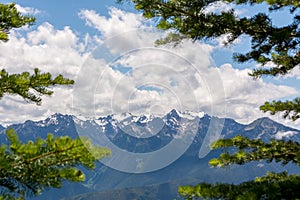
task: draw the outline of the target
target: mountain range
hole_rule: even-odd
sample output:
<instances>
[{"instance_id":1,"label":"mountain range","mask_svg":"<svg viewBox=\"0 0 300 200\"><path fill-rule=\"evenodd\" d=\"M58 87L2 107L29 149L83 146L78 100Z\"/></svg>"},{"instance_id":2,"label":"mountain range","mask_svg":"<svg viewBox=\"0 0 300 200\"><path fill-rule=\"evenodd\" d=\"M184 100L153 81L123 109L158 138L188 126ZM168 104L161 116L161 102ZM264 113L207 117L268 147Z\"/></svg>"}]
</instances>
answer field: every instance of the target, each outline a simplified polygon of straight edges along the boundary
<instances>
[{"instance_id":1,"label":"mountain range","mask_svg":"<svg viewBox=\"0 0 300 200\"><path fill-rule=\"evenodd\" d=\"M89 137L95 144L110 147L112 151L112 157L105 159L97 164L97 168L93 171L85 171L87 179L82 183L72 183L66 182L61 189L51 189L35 199L108 199L149 199L180 199L177 193L177 186L195 184L201 182L222 182L237 183L253 179L254 177L263 175L268 171L280 171L287 170L292 173L300 173L298 167L291 164L284 166L276 163L254 162L241 166L233 165L225 169L211 168L208 164L209 160L220 155L221 150L209 151L208 146L210 142L219 138L230 138L237 135L242 135L253 139L258 138L267 141L274 139L288 139L300 142L300 131L283 125L268 118L260 118L249 124L241 124L232 119L213 117L201 112L197 112L172 110L164 116L160 117L149 114L145 114L137 116L130 113L125 113L105 116L94 119L90 119L80 116L64 115L57 113L44 120L38 121L29 120L23 123L12 125L6 128L13 128L18 134L22 141L34 140L38 137L45 138L49 132L57 136L67 135L73 138L80 136ZM6 143L5 128L0 125L0 139L2 143Z\"/></svg>"}]
</instances>

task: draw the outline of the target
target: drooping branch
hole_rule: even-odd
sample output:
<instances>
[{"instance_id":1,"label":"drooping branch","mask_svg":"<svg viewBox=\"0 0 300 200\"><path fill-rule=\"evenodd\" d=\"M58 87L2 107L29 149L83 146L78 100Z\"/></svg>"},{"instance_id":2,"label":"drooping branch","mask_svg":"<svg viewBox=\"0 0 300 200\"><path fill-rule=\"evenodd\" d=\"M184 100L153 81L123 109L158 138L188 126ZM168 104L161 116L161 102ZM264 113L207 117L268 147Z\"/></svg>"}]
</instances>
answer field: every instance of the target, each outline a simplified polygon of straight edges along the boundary
<instances>
[{"instance_id":1,"label":"drooping branch","mask_svg":"<svg viewBox=\"0 0 300 200\"><path fill-rule=\"evenodd\" d=\"M106 148L93 146L89 140L82 138L72 139L66 136L54 138L53 135L49 134L46 140L38 139L34 142L30 141L26 143L20 142L16 134L13 130L8 130L7 134L10 144L7 148L4 144L0 150L0 179L4 184L0 185L4 188L11 185L14 186L2 191L9 191L4 195L8 195L24 196L23 191L30 190L35 196L43 190L50 187L61 187L63 179L75 182L82 181L85 179L85 175L81 170L76 167L80 164L88 169L95 169L95 162L104 157L110 155L110 151ZM20 191L20 185L25 187Z\"/></svg>"},{"instance_id":2,"label":"drooping branch","mask_svg":"<svg viewBox=\"0 0 300 200\"><path fill-rule=\"evenodd\" d=\"M15 28L19 28L26 25L31 25L35 22L35 18L27 15L22 15L16 8L15 3L5 4L1 4L0 2L0 41L4 41L4 42L8 41L8 35L11 29Z\"/></svg>"},{"instance_id":3,"label":"drooping branch","mask_svg":"<svg viewBox=\"0 0 300 200\"><path fill-rule=\"evenodd\" d=\"M170 34L176 33L185 37L176 37L178 39L189 38L196 40L216 38L225 34L229 36L227 43L228 45L243 35L248 35L251 39L251 51L245 54L235 54L234 59L238 62L245 62L253 60L264 66L269 63L273 63L275 67L271 69L265 68L254 71L252 75L257 78L263 75L270 75L275 76L281 74L286 74L300 63L299 43L300 39L300 27L299 29L300 16L294 12L291 13L294 19L291 23L281 27L276 27L266 13L259 13L251 17L238 17L233 10L217 12L203 12L205 9L217 0L204 1L194 0L181 0L171 1L153 0L149 1L141 0L132 0L136 9L142 11L145 18L158 18L157 28L161 29L174 31ZM277 10L283 7L288 7L294 11L300 7L299 1L287 0L279 0L275 1L271 0L241 0L237 1L233 0L222 0L225 2L236 4L257 4L265 2L269 4L270 12ZM167 39L158 41L158 45L168 42L173 42L174 36Z\"/></svg>"},{"instance_id":4,"label":"drooping branch","mask_svg":"<svg viewBox=\"0 0 300 200\"><path fill-rule=\"evenodd\" d=\"M53 91L49 87L60 85L69 85L74 84L74 81L63 77L62 75L58 75L54 79L50 73L40 73L39 69L35 68L34 73L32 75L28 72L24 72L20 74L9 74L3 69L0 73L0 98L2 98L5 94L18 95L22 97L29 102L33 102L40 106L42 100L40 96L43 95L52 95Z\"/></svg>"},{"instance_id":5,"label":"drooping branch","mask_svg":"<svg viewBox=\"0 0 300 200\"><path fill-rule=\"evenodd\" d=\"M283 112L284 113L283 117L286 118L292 119L294 121L300 118L300 98L297 98L292 101L284 101L286 102L279 101L267 102L259 108L263 111L266 112L270 112L271 115L275 115L274 114Z\"/></svg>"},{"instance_id":6,"label":"drooping branch","mask_svg":"<svg viewBox=\"0 0 300 200\"><path fill-rule=\"evenodd\" d=\"M237 164L241 165L250 162L254 161L267 160L268 163L273 161L280 162L285 165L290 162L300 166L300 143L293 141L271 140L268 144L259 139L254 139L254 140L242 137L243 136L237 136L230 139L222 139L217 141L212 144L212 149L225 148L236 148L237 150L235 153L231 154L227 152L221 154L219 158L214 158L209 162L212 166L216 167L218 166L222 167L227 166L233 164Z\"/></svg>"}]
</instances>

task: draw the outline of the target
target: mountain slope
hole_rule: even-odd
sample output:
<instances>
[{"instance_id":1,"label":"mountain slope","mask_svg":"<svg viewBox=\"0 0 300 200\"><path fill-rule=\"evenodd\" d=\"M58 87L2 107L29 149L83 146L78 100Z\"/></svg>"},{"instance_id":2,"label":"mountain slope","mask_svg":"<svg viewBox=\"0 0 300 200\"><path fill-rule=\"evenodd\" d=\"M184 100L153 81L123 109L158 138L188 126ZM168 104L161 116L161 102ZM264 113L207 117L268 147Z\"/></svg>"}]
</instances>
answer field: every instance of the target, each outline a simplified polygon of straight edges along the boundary
<instances>
[{"instance_id":1,"label":"mountain slope","mask_svg":"<svg viewBox=\"0 0 300 200\"><path fill-rule=\"evenodd\" d=\"M159 170L145 173L126 173L106 166L100 162L94 171L85 171L88 179L82 183L70 183L66 182L62 189L52 189L35 199L57 199L69 197L71 198L83 193L90 194L96 194L111 195L114 189L115 194L128 195L128 200L141 195L144 187L145 187L144 193L148 192L148 197L142 196L141 197L148 199L155 198L169 199L175 196L170 192L170 197L163 196L167 193L158 192L157 188L167 188L167 184L171 185L175 182L182 184L192 184L196 182L239 182L252 179L256 176L264 175L266 171L276 171L289 170L290 172L299 173L299 168L292 165L288 165L284 167L278 164L272 163L266 165L264 162L255 162L242 166L232 166L225 169L211 168L208 166L208 162L211 158L216 157L221 153L220 150L212 151L208 151L207 155L203 157L199 157L199 152L201 148L207 140L207 135L216 139L215 135L208 135L209 130L220 130L219 138L228 138L237 135L241 135L253 138L260 138L266 141L273 139L292 139L300 142L300 131L295 129L290 128L266 118L258 119L247 125L238 123L232 119L220 119L203 113L189 112L180 112L173 110L162 117L157 117L150 114L146 114L139 116L135 116L129 113L101 117L97 119L88 119L67 115L55 114L48 118L37 122L29 121L20 124L16 124L9 127L15 129L23 141L35 139L37 137L45 138L48 133L52 133L56 136L67 135L72 137L85 136L89 136L93 142L108 142L103 144L113 143L123 151L135 153L144 154L155 152L169 145L176 144L188 144L187 148L178 159ZM127 160L124 156L116 160L120 166L132 164L135 160ZM159 154L161 162L169 158L172 153L176 153L180 146L175 146L169 155ZM194 131L195 135L191 138L185 137L188 131ZM4 134L0 134L0 141L6 142ZM193 130L187 128L193 126ZM150 192L158 193L155 195ZM179 141L183 143L175 143ZM88 199L86 195L84 199Z\"/></svg>"},{"instance_id":2,"label":"mountain slope","mask_svg":"<svg viewBox=\"0 0 300 200\"><path fill-rule=\"evenodd\" d=\"M1 124L0 127L0 132L4 130L5 129Z\"/></svg>"}]
</instances>

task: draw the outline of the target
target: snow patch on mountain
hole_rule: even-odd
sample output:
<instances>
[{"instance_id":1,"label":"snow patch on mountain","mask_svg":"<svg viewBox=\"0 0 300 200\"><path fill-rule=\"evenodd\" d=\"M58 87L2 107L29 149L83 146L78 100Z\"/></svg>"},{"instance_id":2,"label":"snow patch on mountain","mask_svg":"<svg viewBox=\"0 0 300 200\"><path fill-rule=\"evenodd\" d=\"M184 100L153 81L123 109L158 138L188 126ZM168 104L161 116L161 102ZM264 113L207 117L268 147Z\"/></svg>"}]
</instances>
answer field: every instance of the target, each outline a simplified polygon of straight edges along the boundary
<instances>
[{"instance_id":1,"label":"snow patch on mountain","mask_svg":"<svg viewBox=\"0 0 300 200\"><path fill-rule=\"evenodd\" d=\"M108 124L109 122L107 120L101 119L97 119L99 120L94 120L94 122L100 126L104 126Z\"/></svg>"},{"instance_id":2,"label":"snow patch on mountain","mask_svg":"<svg viewBox=\"0 0 300 200\"><path fill-rule=\"evenodd\" d=\"M156 117L154 115L150 114L142 114L144 115L140 115L140 116L135 118L134 121L134 122L138 123L136 122L144 123L148 123L154 119Z\"/></svg>"},{"instance_id":3,"label":"snow patch on mountain","mask_svg":"<svg viewBox=\"0 0 300 200\"><path fill-rule=\"evenodd\" d=\"M265 133L265 131L263 131L259 134L258 135L255 139L261 139L262 137Z\"/></svg>"},{"instance_id":4,"label":"snow patch on mountain","mask_svg":"<svg viewBox=\"0 0 300 200\"><path fill-rule=\"evenodd\" d=\"M57 114L54 114L47 118L47 119L36 122L35 121L36 126L41 127L45 127L51 125L58 125L60 120L59 118L60 118L59 114L55 113Z\"/></svg>"},{"instance_id":5,"label":"snow patch on mountain","mask_svg":"<svg viewBox=\"0 0 300 200\"><path fill-rule=\"evenodd\" d=\"M50 124L54 124L57 125L59 122L58 118L57 120L57 115L52 115L52 116L48 118L47 126L52 125Z\"/></svg>"},{"instance_id":6,"label":"snow patch on mountain","mask_svg":"<svg viewBox=\"0 0 300 200\"><path fill-rule=\"evenodd\" d=\"M108 123L109 123L114 126L118 126L121 123L126 126L132 123L148 124L152 121L157 118L161 118L160 116L156 116L150 113L146 114L136 115L134 115L128 112L124 112L124 113L117 114L113 114L106 116L101 117L96 120L97 122L100 126L104 126ZM173 120L175 124L176 123L180 123L179 122L176 116L179 116L179 118L184 118L189 120L193 120L197 117L201 118L206 114L203 112L199 112L187 111L181 112L174 109L166 115L168 115L171 117L168 119L166 119L166 116L164 121L167 122L167 120ZM86 121L92 119L88 119L82 116L76 116L79 120Z\"/></svg>"},{"instance_id":7,"label":"snow patch on mountain","mask_svg":"<svg viewBox=\"0 0 300 200\"><path fill-rule=\"evenodd\" d=\"M36 122L36 126L41 127L45 127L46 125L46 124L45 120L41 121Z\"/></svg>"}]
</instances>

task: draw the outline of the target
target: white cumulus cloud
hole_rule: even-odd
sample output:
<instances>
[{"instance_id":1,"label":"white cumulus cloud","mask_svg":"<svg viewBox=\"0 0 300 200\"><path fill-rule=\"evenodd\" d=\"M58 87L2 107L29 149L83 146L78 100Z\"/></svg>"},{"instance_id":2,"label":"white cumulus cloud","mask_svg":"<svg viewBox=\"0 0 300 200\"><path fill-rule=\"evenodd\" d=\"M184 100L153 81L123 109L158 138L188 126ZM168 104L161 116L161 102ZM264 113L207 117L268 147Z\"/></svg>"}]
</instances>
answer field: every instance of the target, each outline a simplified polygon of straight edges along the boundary
<instances>
[{"instance_id":1,"label":"white cumulus cloud","mask_svg":"<svg viewBox=\"0 0 300 200\"><path fill-rule=\"evenodd\" d=\"M284 138L288 138L292 136L297 134L297 132L295 131L288 131L284 132L279 132L275 135L275 139L276 139L280 140Z\"/></svg>"},{"instance_id":2,"label":"white cumulus cloud","mask_svg":"<svg viewBox=\"0 0 300 200\"><path fill-rule=\"evenodd\" d=\"M45 23L33 30L28 30L27 35L22 37L12 34L9 42L0 45L0 64L6 67L9 72L19 72L37 67L55 74L61 73L75 80L75 87L62 87L56 88L53 97L45 97L42 106L38 107L32 104L25 103L21 98L13 96L6 96L0 100L0 115L1 123L6 124L32 119L44 118L55 112L97 116L123 112L164 114L172 109L200 111L224 117L231 117L242 122L248 122L263 115L257 108L267 100L287 97L298 93L294 88L265 82L261 80L255 81L248 75L249 70L240 70L229 64L214 66L210 56L215 47L205 44L185 40L178 47L156 46L154 42L163 36L162 32L156 30L150 22L143 19L141 15L123 11L116 8L110 8L109 16L104 16L92 10L82 10L79 14L80 18L85 21L87 25L98 30L98 34L94 36L87 35L81 39L69 26L59 30L49 23ZM92 42L94 51L90 52Z\"/></svg>"},{"instance_id":3,"label":"white cumulus cloud","mask_svg":"<svg viewBox=\"0 0 300 200\"><path fill-rule=\"evenodd\" d=\"M19 36L16 32L12 32L10 35L9 41L0 45L0 65L10 73L19 73L25 71L31 72L32 74L34 68L39 68L43 72L51 72L55 76L59 74L62 74L69 78L75 79L79 70L87 55L87 54L81 52L82 43L79 40L75 33L68 27L66 27L62 30L57 30L50 23L45 23L36 28L36 30L30 31L23 37ZM1 124L9 124L31 119L38 119L46 117L55 112L68 113L71 106L72 98L72 87L65 86L67 87L58 87L54 88L54 94L51 98L44 96L42 106L37 106L31 103L30 104L26 103L23 99L17 96L6 96L0 100L0 114Z\"/></svg>"},{"instance_id":4,"label":"white cumulus cloud","mask_svg":"<svg viewBox=\"0 0 300 200\"><path fill-rule=\"evenodd\" d=\"M18 4L15 5L15 6L20 13L30 15L36 15L41 13L41 11L35 8L29 7L24 7Z\"/></svg>"}]
</instances>

